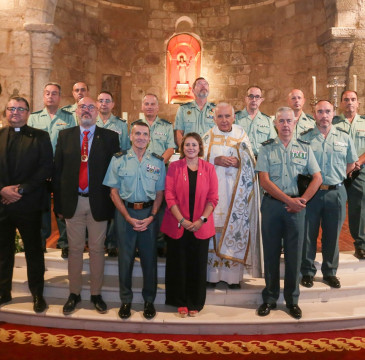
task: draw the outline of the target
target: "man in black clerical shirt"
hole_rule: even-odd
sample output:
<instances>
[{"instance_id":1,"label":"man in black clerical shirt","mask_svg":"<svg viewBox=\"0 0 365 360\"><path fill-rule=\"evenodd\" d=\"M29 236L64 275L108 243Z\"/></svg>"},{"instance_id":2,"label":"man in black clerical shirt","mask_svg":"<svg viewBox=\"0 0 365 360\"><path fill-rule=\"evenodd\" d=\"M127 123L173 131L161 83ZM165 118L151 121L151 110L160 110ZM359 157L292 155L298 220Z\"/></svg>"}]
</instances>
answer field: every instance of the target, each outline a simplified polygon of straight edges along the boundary
<instances>
[{"instance_id":1,"label":"man in black clerical shirt","mask_svg":"<svg viewBox=\"0 0 365 360\"><path fill-rule=\"evenodd\" d=\"M41 225L41 212L46 205L46 179L51 177L53 153L49 136L47 132L26 126L30 112L28 101L21 97L12 97L9 101L6 108L6 118L8 125L0 129L0 306L13 300L11 294L15 247L15 232L17 228L23 241L27 266L27 271L29 288L33 297L33 308L36 313L42 312L48 307L43 297L45 265L40 231Z\"/></svg>"}]
</instances>

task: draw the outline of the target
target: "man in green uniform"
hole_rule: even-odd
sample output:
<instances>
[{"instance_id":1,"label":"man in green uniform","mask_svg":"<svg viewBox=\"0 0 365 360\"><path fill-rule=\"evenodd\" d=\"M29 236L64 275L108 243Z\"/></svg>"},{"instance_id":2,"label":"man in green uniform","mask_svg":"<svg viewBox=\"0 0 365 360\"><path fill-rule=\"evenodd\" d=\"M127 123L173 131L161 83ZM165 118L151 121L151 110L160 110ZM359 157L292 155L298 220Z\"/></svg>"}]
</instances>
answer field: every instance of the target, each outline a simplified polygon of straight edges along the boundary
<instances>
[{"instance_id":1,"label":"man in green uniform","mask_svg":"<svg viewBox=\"0 0 365 360\"><path fill-rule=\"evenodd\" d=\"M346 131L353 139L359 160L355 162L355 168L350 179L351 179L347 189L348 201L348 215L350 232L354 240L355 252L355 256L359 259L365 259L365 168L365 116L361 116L357 113L359 104L356 91L344 91L341 97L341 108L343 112L340 116L333 117L333 125Z\"/></svg>"},{"instance_id":2,"label":"man in green uniform","mask_svg":"<svg viewBox=\"0 0 365 360\"><path fill-rule=\"evenodd\" d=\"M29 117L28 122L28 126L44 130L49 133L54 153L57 142L59 131L77 125L72 115L67 111L59 108L61 97L61 87L58 83L50 82L45 85L43 93L44 109L33 113ZM41 236L44 250L46 246L46 240L51 234L51 196L49 193L49 210L45 211L42 216L42 223ZM60 219L56 218L59 232L60 235L57 243L57 247L62 249L61 257L68 258L68 246L65 221Z\"/></svg>"},{"instance_id":3,"label":"man in green uniform","mask_svg":"<svg viewBox=\"0 0 365 360\"><path fill-rule=\"evenodd\" d=\"M264 256L265 287L262 293L263 303L258 309L258 316L266 316L275 308L280 292L280 260L282 244L284 249L285 270L284 283L284 299L291 316L297 319L301 318L302 312L298 305L299 292L299 281L306 208L307 203L315 193L322 181L318 164L308 143L294 138L293 134L296 124L294 113L292 109L287 107L278 108L275 118L275 125L278 131L278 136L263 143L257 161L256 170L259 174L260 183L265 191L261 207L262 217L262 233ZM299 174L312 174L312 179L304 194L299 194L297 180Z\"/></svg>"},{"instance_id":4,"label":"man in green uniform","mask_svg":"<svg viewBox=\"0 0 365 360\"><path fill-rule=\"evenodd\" d=\"M297 122L293 135L295 139L303 132L311 128L315 128L315 122L312 116L308 114L304 113L303 108L306 100L302 91L298 89L293 89L288 96L288 104L290 108L294 111L295 118Z\"/></svg>"},{"instance_id":5,"label":"man in green uniform","mask_svg":"<svg viewBox=\"0 0 365 360\"><path fill-rule=\"evenodd\" d=\"M259 108L264 99L262 96L262 89L255 85L249 87L247 90L247 94L245 98L246 108L240 111L237 111L235 117L235 123L243 127L249 137L254 155L257 157L262 142L275 138L277 135L272 121L269 116L260 112Z\"/></svg>"},{"instance_id":6,"label":"man in green uniform","mask_svg":"<svg viewBox=\"0 0 365 360\"><path fill-rule=\"evenodd\" d=\"M209 83L203 77L199 77L193 82L192 91L195 97L195 101L181 105L178 110L176 115L174 127L176 131L176 142L179 148L184 134L191 132L195 132L202 136L211 128L215 125L213 116L215 104L207 101L209 93Z\"/></svg>"},{"instance_id":7,"label":"man in green uniform","mask_svg":"<svg viewBox=\"0 0 365 360\"><path fill-rule=\"evenodd\" d=\"M115 104L111 93L107 91L101 91L98 96L97 101L97 106L99 112L96 125L116 132L118 133L120 146L121 150L124 151L128 150L130 147L130 141L128 135L128 126L126 121L112 114L113 109ZM106 235L105 245L109 257L117 257L117 243L114 229L114 220L112 219L108 224L107 237Z\"/></svg>"},{"instance_id":8,"label":"man in green uniform","mask_svg":"<svg viewBox=\"0 0 365 360\"><path fill-rule=\"evenodd\" d=\"M316 256L317 242L320 225L322 229L322 253L323 259L321 268L323 279L330 287L337 288L341 287L340 281L336 276L339 260L339 252L338 239L346 214L346 206L347 194L343 183L348 173L352 171L358 158L353 142L348 134L332 125L334 107L329 101L321 100L315 106L316 127L301 134L300 139L309 142L321 170L323 182L319 190L307 206L306 221L306 236L304 242L301 270L302 276L301 284L306 287L312 287L316 269L314 262Z\"/></svg>"},{"instance_id":9,"label":"man in green uniform","mask_svg":"<svg viewBox=\"0 0 365 360\"><path fill-rule=\"evenodd\" d=\"M119 252L118 257L119 271L120 296L122 303L118 315L123 319L129 318L131 314L131 303L133 298L132 285L132 273L136 247L138 248L143 272L143 285L142 294L144 301L144 317L151 320L156 314L154 306L157 288L157 260L155 234L155 223L154 219L162 202L165 179L165 169L163 158L156 154L152 154L146 151L150 136L148 125L142 122L137 122L132 127L130 137L133 147L126 153L118 153L112 159L105 177L103 184L111 188L111 196L116 208L115 221L118 237L118 246Z\"/></svg>"},{"instance_id":10,"label":"man in green uniform","mask_svg":"<svg viewBox=\"0 0 365 360\"><path fill-rule=\"evenodd\" d=\"M83 82L79 82L75 83L72 90L72 94L75 100L75 103L62 107L62 109L67 111L71 113L72 114L74 118L76 123L78 124L78 120L76 115L77 103L83 98L89 96L89 89L87 84Z\"/></svg>"}]
</instances>

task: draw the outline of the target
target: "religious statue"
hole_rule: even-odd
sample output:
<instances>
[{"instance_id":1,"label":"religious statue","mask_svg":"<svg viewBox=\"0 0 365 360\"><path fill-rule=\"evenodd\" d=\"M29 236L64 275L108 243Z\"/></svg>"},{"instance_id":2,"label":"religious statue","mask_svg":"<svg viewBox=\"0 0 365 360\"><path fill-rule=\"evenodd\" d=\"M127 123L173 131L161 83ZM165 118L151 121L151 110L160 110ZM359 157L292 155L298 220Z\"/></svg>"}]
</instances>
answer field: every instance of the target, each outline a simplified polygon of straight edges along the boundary
<instances>
[{"instance_id":1,"label":"religious statue","mask_svg":"<svg viewBox=\"0 0 365 360\"><path fill-rule=\"evenodd\" d=\"M190 58L188 63L185 59L185 56L182 54L179 55L178 56L179 61L178 59L177 65L179 76L179 81L182 85L183 84L187 83L188 67L189 69L190 61L191 60Z\"/></svg>"}]
</instances>

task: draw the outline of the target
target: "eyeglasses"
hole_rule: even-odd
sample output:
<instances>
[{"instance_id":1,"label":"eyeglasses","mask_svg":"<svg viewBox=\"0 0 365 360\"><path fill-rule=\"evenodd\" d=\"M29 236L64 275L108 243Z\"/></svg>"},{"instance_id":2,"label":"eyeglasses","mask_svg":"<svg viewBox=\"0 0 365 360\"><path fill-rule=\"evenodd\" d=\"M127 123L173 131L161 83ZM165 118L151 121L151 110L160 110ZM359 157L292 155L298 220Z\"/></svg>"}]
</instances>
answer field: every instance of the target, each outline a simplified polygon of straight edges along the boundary
<instances>
[{"instance_id":1,"label":"eyeglasses","mask_svg":"<svg viewBox=\"0 0 365 360\"><path fill-rule=\"evenodd\" d=\"M88 105L82 104L84 105L79 105L79 108L83 109L81 110L85 110L89 109L87 110L92 111L96 109L97 108L93 105L92 104Z\"/></svg>"},{"instance_id":2,"label":"eyeglasses","mask_svg":"<svg viewBox=\"0 0 365 360\"><path fill-rule=\"evenodd\" d=\"M112 102L112 100L108 99L99 99L98 102L100 103L104 103L108 104Z\"/></svg>"},{"instance_id":3,"label":"eyeglasses","mask_svg":"<svg viewBox=\"0 0 365 360\"><path fill-rule=\"evenodd\" d=\"M29 111L29 109L22 107L9 107L5 108L10 112L12 112L12 113L16 111L16 110L21 113L23 113L25 111Z\"/></svg>"},{"instance_id":4,"label":"eyeglasses","mask_svg":"<svg viewBox=\"0 0 365 360\"><path fill-rule=\"evenodd\" d=\"M251 100L256 99L257 100L261 98L261 96L260 95L256 95L250 94L246 96Z\"/></svg>"}]
</instances>

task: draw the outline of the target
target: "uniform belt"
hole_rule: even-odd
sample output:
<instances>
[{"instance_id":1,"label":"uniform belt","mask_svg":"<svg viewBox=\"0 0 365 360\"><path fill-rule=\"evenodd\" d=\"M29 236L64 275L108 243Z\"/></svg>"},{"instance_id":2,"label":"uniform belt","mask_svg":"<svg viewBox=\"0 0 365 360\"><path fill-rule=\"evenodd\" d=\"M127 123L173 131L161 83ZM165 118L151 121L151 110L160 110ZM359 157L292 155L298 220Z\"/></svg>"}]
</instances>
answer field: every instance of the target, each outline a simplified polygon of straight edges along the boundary
<instances>
[{"instance_id":1,"label":"uniform belt","mask_svg":"<svg viewBox=\"0 0 365 360\"><path fill-rule=\"evenodd\" d=\"M272 199L282 202L282 201L277 199L269 194L270 193L265 192L264 195L265 196L266 196ZM296 198L300 196L298 195L287 195L292 198Z\"/></svg>"},{"instance_id":2,"label":"uniform belt","mask_svg":"<svg viewBox=\"0 0 365 360\"><path fill-rule=\"evenodd\" d=\"M328 185L322 184L319 188L319 190L330 190L339 189L342 185L343 187L343 182L340 183L335 185Z\"/></svg>"},{"instance_id":3,"label":"uniform belt","mask_svg":"<svg viewBox=\"0 0 365 360\"><path fill-rule=\"evenodd\" d=\"M136 202L134 203L128 202L124 200L124 203L126 207L136 209L134 210L139 210L147 208L152 206L154 202L153 200L152 200L148 202Z\"/></svg>"},{"instance_id":4,"label":"uniform belt","mask_svg":"<svg viewBox=\"0 0 365 360\"><path fill-rule=\"evenodd\" d=\"M79 192L78 195L82 197L89 197L89 193L83 193Z\"/></svg>"}]
</instances>

